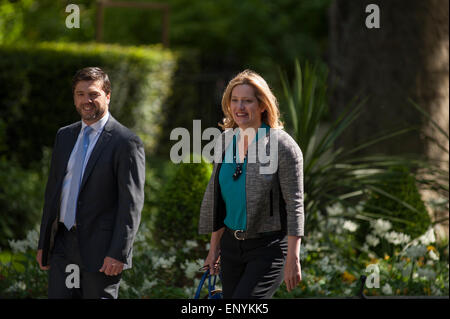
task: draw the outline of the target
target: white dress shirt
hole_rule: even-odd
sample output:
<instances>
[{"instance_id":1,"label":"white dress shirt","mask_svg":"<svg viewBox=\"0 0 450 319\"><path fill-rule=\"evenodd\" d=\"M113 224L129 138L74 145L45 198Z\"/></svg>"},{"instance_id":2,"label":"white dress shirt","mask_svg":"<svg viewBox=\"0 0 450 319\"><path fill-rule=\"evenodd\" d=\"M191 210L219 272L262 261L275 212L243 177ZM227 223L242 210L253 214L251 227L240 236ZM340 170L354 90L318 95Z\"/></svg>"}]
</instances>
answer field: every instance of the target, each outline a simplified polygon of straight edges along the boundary
<instances>
[{"instance_id":1,"label":"white dress shirt","mask_svg":"<svg viewBox=\"0 0 450 319\"><path fill-rule=\"evenodd\" d=\"M69 197L70 187L72 176L74 163L74 159L76 151L78 147L79 143L82 143L84 135L84 130L87 124L82 121L82 126L76 142L70 156L67 167L66 172L62 186L61 198L60 207L60 222L64 223L64 219L66 212L67 202ZM108 111L101 119L90 126L93 130L91 134L91 139L89 145L83 165L82 172L82 178L87 164L91 154L105 125L109 118L110 115Z\"/></svg>"}]
</instances>

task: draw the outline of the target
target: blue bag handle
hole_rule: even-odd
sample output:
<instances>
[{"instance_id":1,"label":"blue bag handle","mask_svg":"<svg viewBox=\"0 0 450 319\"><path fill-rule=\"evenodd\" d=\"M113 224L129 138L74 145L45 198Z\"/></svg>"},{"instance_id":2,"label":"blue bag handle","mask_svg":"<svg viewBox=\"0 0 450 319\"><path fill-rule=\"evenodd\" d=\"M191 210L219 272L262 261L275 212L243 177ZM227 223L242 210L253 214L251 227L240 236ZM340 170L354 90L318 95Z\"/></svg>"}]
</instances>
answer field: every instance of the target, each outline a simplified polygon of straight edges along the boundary
<instances>
[{"instance_id":1,"label":"blue bag handle","mask_svg":"<svg viewBox=\"0 0 450 319\"><path fill-rule=\"evenodd\" d=\"M212 298L211 292L215 290L215 288L217 277L216 275L212 276L208 273L210 272L208 268L204 273L200 281L195 294L194 299L199 299L200 297L201 290L207 277L208 279L208 297L211 298ZM212 279L211 277L214 277L212 282L211 283ZM219 276L220 278L220 273Z\"/></svg>"},{"instance_id":2,"label":"blue bag handle","mask_svg":"<svg viewBox=\"0 0 450 319\"><path fill-rule=\"evenodd\" d=\"M216 281L217 277L218 276L214 275L214 281L212 285L211 282L211 277L213 276L209 275L208 278L208 295L211 300L212 294L211 296L211 292L215 290Z\"/></svg>"},{"instance_id":3,"label":"blue bag handle","mask_svg":"<svg viewBox=\"0 0 450 319\"><path fill-rule=\"evenodd\" d=\"M199 283L196 293L194 297L194 299L199 299L201 290L206 279L207 278L209 273L209 269L207 269L203 275Z\"/></svg>"}]
</instances>

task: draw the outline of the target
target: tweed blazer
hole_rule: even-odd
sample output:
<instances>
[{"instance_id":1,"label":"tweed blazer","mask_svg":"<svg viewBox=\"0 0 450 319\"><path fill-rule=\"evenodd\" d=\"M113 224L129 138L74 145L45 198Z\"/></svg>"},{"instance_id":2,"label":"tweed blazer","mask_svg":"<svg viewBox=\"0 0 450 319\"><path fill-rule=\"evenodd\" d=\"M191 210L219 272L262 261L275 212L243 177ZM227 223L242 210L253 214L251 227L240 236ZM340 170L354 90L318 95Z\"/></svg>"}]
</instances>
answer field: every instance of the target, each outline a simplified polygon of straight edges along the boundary
<instances>
[{"instance_id":1,"label":"tweed blazer","mask_svg":"<svg viewBox=\"0 0 450 319\"><path fill-rule=\"evenodd\" d=\"M304 227L303 156L299 147L292 137L282 129L271 128L264 137L259 138L258 142L249 145L247 153L246 184L245 182L247 213L247 238L257 237L257 234L266 232L281 231L288 235L299 236L304 236ZM207 234L224 227L224 219L226 215L226 208L221 193L218 176L225 151L232 139L233 130L229 129L222 133L215 144L220 143L219 147L222 157L216 155L212 174L206 189L201 206L198 230L200 234Z\"/></svg>"}]
</instances>

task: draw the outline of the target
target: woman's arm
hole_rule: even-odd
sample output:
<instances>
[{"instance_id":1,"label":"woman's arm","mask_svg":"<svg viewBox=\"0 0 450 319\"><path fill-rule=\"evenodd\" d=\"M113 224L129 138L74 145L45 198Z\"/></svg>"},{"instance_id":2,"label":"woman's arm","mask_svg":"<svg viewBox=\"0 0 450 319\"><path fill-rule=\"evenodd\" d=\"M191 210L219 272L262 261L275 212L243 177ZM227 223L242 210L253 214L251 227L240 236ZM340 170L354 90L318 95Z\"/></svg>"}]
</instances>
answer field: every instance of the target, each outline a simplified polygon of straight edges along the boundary
<instances>
[{"instance_id":1,"label":"woman's arm","mask_svg":"<svg viewBox=\"0 0 450 319\"><path fill-rule=\"evenodd\" d=\"M219 273L219 269L218 264L220 252L220 241L222 236L225 229L225 227L223 227L218 230L212 233L210 243L210 247L208 255L204 263L204 267L208 267L210 270L210 274L215 275Z\"/></svg>"},{"instance_id":2,"label":"woman's arm","mask_svg":"<svg viewBox=\"0 0 450 319\"><path fill-rule=\"evenodd\" d=\"M300 256L301 237L295 236L288 236L288 249L285 267L284 278L285 283L288 291L289 292L295 288L302 279L301 275Z\"/></svg>"}]
</instances>

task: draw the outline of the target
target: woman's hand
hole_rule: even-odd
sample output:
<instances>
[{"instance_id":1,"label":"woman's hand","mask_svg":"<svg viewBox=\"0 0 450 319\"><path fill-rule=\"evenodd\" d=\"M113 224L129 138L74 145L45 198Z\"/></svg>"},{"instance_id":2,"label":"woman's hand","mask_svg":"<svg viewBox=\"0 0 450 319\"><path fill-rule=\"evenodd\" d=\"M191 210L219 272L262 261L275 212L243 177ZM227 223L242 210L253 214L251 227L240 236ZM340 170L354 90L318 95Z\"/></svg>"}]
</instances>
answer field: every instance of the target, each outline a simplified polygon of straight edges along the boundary
<instances>
[{"instance_id":1,"label":"woman's hand","mask_svg":"<svg viewBox=\"0 0 450 319\"><path fill-rule=\"evenodd\" d=\"M220 254L220 250L214 249L210 249L207 257L205 260L203 268L204 270L209 269L211 275L217 275L219 272L219 264Z\"/></svg>"},{"instance_id":2,"label":"woman's hand","mask_svg":"<svg viewBox=\"0 0 450 319\"><path fill-rule=\"evenodd\" d=\"M286 285L287 289L288 293L289 292L295 288L299 283L302 280L301 275L301 267L299 259L294 257L290 257L289 254L286 261L284 276L284 281Z\"/></svg>"},{"instance_id":3,"label":"woman's hand","mask_svg":"<svg viewBox=\"0 0 450 319\"><path fill-rule=\"evenodd\" d=\"M219 273L219 269L220 247L220 241L222 236L225 229L224 227L217 231L212 233L211 237L209 253L204 263L203 269L210 269L210 274L212 275L216 275Z\"/></svg>"},{"instance_id":4,"label":"woman's hand","mask_svg":"<svg viewBox=\"0 0 450 319\"><path fill-rule=\"evenodd\" d=\"M288 249L287 256L284 273L284 281L286 285L288 292L294 289L302 279L301 276L301 272L300 259L299 257L300 253L301 237L293 236L288 236Z\"/></svg>"}]
</instances>

